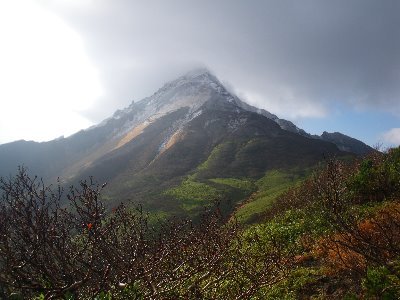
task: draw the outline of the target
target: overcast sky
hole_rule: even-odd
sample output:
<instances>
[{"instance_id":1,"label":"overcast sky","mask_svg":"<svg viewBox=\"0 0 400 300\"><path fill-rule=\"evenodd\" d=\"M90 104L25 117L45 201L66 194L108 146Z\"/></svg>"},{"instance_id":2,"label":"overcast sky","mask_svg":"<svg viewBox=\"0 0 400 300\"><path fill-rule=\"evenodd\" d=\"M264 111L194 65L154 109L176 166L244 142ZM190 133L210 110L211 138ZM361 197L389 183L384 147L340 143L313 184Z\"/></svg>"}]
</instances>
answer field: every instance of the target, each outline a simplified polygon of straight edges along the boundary
<instances>
[{"instance_id":1,"label":"overcast sky","mask_svg":"<svg viewBox=\"0 0 400 300\"><path fill-rule=\"evenodd\" d=\"M152 94L166 82L198 66L206 66L213 72L243 100L290 120L310 133L320 134L324 131L339 131L373 145L382 142L386 145L400 145L400 1L394 0L291 0L262 1L204 0L200 1L64 0L1 0L0 5L0 37L2 46L0 50L0 70L0 143L19 139L48 140L77 131L112 115L114 111Z\"/></svg>"}]
</instances>

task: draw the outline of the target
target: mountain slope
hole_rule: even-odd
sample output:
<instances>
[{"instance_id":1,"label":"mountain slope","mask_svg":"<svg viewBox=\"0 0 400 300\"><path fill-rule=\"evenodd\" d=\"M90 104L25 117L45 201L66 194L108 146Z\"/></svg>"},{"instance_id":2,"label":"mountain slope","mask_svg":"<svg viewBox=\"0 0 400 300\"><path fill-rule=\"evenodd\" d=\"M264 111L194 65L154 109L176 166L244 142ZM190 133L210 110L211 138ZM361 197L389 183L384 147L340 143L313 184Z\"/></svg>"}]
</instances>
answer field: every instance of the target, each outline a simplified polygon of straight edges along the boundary
<instances>
[{"instance_id":1,"label":"mountain slope","mask_svg":"<svg viewBox=\"0 0 400 300\"><path fill-rule=\"evenodd\" d=\"M361 155L365 155L375 150L369 146L362 143L356 139L350 137L338 132L330 133L324 131L321 137L322 140L334 143L340 150L350 152Z\"/></svg>"},{"instance_id":2,"label":"mountain slope","mask_svg":"<svg viewBox=\"0 0 400 300\"><path fill-rule=\"evenodd\" d=\"M112 117L97 125L68 137L44 143L38 143L21 141L0 146L1 176L15 172L17 164L25 164L31 172L52 180L59 176L64 183L76 183L82 178L93 176L100 182L105 181L109 183L104 195L109 201L110 206L117 201L139 201L145 203L149 209L168 212L184 213L193 212L206 201L230 199L229 209L252 193L252 188L241 189L231 185L223 184L222 178L233 178L246 181L251 185L269 171L277 169L306 168L314 165L325 157L347 155L335 145L337 139L326 140L326 134L321 138L314 138L289 121L283 120L268 112L249 105L227 91L214 75L205 70L195 70L165 85L153 95L114 113ZM341 149L352 153L352 148L345 147L349 139L340 139ZM353 148L362 143L356 140L351 140Z\"/></svg>"}]
</instances>

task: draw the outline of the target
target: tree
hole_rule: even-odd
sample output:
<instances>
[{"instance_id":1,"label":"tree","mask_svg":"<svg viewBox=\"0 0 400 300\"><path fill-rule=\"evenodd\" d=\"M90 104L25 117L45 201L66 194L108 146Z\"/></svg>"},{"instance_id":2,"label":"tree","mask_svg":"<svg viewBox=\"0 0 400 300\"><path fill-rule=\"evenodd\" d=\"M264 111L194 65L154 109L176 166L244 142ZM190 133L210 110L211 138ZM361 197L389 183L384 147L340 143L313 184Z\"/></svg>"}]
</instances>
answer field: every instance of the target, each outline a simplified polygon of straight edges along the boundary
<instances>
[{"instance_id":1,"label":"tree","mask_svg":"<svg viewBox=\"0 0 400 300\"><path fill-rule=\"evenodd\" d=\"M128 208L122 204L108 211L99 197L102 188L91 180L81 182L79 188L71 187L67 193L60 187L47 186L37 177L31 178L23 167L16 176L8 179L0 178L0 285L5 295L16 293L27 299L42 294L47 299L59 298L68 295L73 298L90 299L97 297L117 299L127 297L140 299L191 298L216 299L248 299L263 286L272 284L282 279L289 262L281 253L278 245L271 243L267 246L261 243L256 235L243 235L236 222L224 223L218 209L204 214L199 225L195 226L191 221L174 219L158 224L157 229L149 225L149 217L140 207Z\"/></svg>"}]
</instances>

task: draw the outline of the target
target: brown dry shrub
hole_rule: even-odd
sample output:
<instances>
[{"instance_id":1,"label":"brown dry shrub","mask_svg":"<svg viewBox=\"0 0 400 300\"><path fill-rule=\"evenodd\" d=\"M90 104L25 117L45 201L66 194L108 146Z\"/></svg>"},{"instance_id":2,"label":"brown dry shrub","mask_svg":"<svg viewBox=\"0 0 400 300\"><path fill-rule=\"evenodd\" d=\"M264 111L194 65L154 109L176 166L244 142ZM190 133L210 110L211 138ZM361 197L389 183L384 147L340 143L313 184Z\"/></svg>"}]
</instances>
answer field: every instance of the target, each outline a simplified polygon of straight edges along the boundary
<instances>
[{"instance_id":1,"label":"brown dry shrub","mask_svg":"<svg viewBox=\"0 0 400 300\"><path fill-rule=\"evenodd\" d=\"M334 273L346 270L363 274L369 264L390 266L390 262L400 254L400 202L394 202L386 205L369 218L357 223L353 226L347 225L348 232L335 233L320 240L315 247L314 253L325 261L328 266L328 272Z\"/></svg>"},{"instance_id":2,"label":"brown dry shrub","mask_svg":"<svg viewBox=\"0 0 400 300\"><path fill-rule=\"evenodd\" d=\"M124 294L123 299L250 299L262 287L271 285L283 279L290 264L285 258L280 244L261 239L257 234L244 234L236 221L225 224L219 209L206 210L198 224L185 220L175 219L158 222L156 228L151 227L149 216L139 207L129 208L122 204L108 212L100 196L102 188L91 180L82 182L78 188L71 187L66 195L60 186L54 188L47 186L37 177L31 178L23 167L18 174L13 178L5 179L0 177L0 299L8 299L12 294L24 299L32 299L40 295L46 299L65 299L104 299L105 293L115 299L117 295Z\"/></svg>"},{"instance_id":3,"label":"brown dry shrub","mask_svg":"<svg viewBox=\"0 0 400 300\"><path fill-rule=\"evenodd\" d=\"M361 272L365 269L366 265L366 261L364 256L351 249L347 245L348 241L351 240L351 235L341 234L335 234L320 240L317 245L314 251L315 255L323 259L327 266L327 273L331 275L338 273L345 270L350 270L354 271Z\"/></svg>"}]
</instances>

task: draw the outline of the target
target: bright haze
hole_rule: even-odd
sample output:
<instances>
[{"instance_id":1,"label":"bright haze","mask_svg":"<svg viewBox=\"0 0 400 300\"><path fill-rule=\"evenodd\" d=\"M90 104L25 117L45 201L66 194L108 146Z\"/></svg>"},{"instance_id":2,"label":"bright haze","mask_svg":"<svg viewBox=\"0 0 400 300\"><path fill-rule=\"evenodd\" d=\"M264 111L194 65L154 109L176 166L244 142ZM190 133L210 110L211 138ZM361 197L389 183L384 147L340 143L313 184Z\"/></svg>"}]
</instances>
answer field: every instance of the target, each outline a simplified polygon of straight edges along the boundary
<instances>
[{"instance_id":1,"label":"bright haze","mask_svg":"<svg viewBox=\"0 0 400 300\"><path fill-rule=\"evenodd\" d=\"M261 1L205 0L201 1L55 0L1 0L0 5L0 103L0 143L21 139L43 141L65 136L97 123L112 115L114 111L150 95L166 82L194 68L206 67L243 100L292 121L298 126L313 134L338 131L361 140L372 146L381 143L388 145L400 145L400 0L347 0Z\"/></svg>"}]
</instances>

